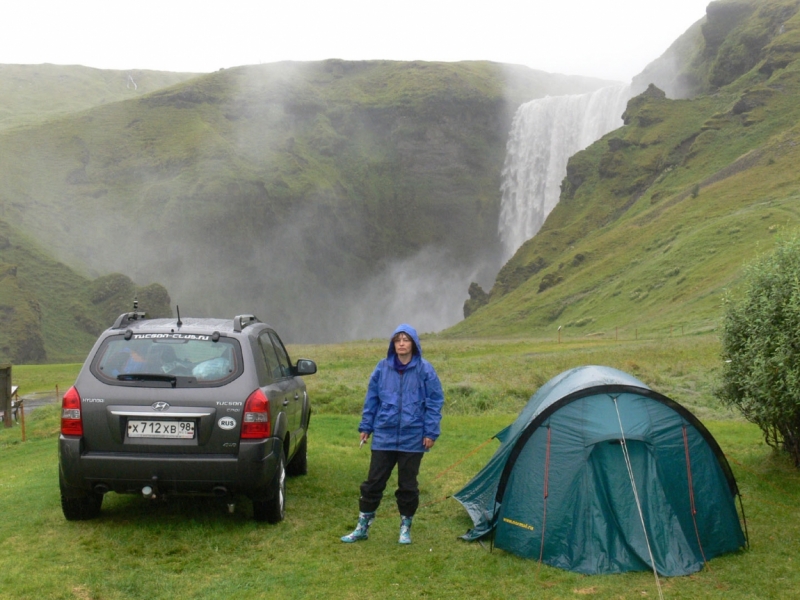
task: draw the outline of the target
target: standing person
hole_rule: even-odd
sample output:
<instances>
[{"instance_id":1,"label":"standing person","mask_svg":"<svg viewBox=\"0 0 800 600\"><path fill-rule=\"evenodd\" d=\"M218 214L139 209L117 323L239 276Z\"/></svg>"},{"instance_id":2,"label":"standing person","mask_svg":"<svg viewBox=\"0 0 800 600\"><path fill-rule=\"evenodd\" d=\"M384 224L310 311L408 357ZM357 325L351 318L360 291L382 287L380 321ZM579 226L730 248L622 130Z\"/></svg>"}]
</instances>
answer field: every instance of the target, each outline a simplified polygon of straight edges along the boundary
<instances>
[{"instance_id":1,"label":"standing person","mask_svg":"<svg viewBox=\"0 0 800 600\"><path fill-rule=\"evenodd\" d=\"M444 401L442 386L433 366L422 357L422 349L416 330L408 324L401 324L395 331L390 340L387 356L378 363L370 378L359 429L362 445L372 434L371 457L368 478L360 485L359 518L355 530L340 539L347 544L366 539L388 480L395 466L398 466L398 488L395 495L401 518L399 544L411 544L410 530L413 517L419 505L418 473L423 455L432 448L440 433L441 412Z\"/></svg>"}]
</instances>

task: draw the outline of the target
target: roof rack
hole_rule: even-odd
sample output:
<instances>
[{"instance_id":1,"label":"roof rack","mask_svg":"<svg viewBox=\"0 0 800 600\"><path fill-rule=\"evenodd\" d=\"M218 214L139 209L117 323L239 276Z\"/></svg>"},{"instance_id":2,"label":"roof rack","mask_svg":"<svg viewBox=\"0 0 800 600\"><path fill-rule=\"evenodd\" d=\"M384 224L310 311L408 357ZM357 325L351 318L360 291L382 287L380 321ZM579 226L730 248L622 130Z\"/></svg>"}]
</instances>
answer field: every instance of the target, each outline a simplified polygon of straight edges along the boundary
<instances>
[{"instance_id":1,"label":"roof rack","mask_svg":"<svg viewBox=\"0 0 800 600\"><path fill-rule=\"evenodd\" d=\"M261 322L255 315L249 314L235 316L233 322L233 327L235 332L241 332L243 329L252 324Z\"/></svg>"},{"instance_id":2,"label":"roof rack","mask_svg":"<svg viewBox=\"0 0 800 600\"><path fill-rule=\"evenodd\" d=\"M132 312L124 313L120 315L110 329L121 329L125 327L132 322L142 319L143 320L147 318L147 313L140 311L134 311Z\"/></svg>"}]
</instances>

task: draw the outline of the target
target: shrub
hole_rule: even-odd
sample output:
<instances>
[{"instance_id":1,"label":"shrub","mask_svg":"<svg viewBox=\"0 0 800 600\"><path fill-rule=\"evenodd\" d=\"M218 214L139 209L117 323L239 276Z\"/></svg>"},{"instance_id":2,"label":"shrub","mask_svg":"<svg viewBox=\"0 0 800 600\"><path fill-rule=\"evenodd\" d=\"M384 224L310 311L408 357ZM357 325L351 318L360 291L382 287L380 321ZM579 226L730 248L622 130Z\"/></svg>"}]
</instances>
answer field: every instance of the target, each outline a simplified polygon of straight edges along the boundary
<instances>
[{"instance_id":1,"label":"shrub","mask_svg":"<svg viewBox=\"0 0 800 600\"><path fill-rule=\"evenodd\" d=\"M541 281L538 289L538 293L540 293L551 287L552 287L563 281L563 278L553 273L548 273L543 277Z\"/></svg>"},{"instance_id":2,"label":"shrub","mask_svg":"<svg viewBox=\"0 0 800 600\"><path fill-rule=\"evenodd\" d=\"M722 342L723 359L722 382L715 395L724 403L738 408L746 419L760 426L768 446L788 452L792 457L796 466L800 467L800 336L800 236L796 236L779 242L774 252L759 259L745 268L743 296L737 300L726 294Z\"/></svg>"}]
</instances>

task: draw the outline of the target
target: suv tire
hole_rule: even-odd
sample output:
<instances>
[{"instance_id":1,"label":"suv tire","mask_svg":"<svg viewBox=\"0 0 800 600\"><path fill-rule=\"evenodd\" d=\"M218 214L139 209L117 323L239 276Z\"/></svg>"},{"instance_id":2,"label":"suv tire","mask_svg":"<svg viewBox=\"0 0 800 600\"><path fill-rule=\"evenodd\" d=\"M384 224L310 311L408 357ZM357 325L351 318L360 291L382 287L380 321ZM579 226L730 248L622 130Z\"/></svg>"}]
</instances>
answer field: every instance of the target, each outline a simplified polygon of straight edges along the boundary
<instances>
[{"instance_id":1,"label":"suv tire","mask_svg":"<svg viewBox=\"0 0 800 600\"><path fill-rule=\"evenodd\" d=\"M100 513L104 495L93 492L84 493L78 496L68 495L68 489L60 474L59 479L61 494L61 501L62 511L66 519L70 521L95 519Z\"/></svg>"},{"instance_id":2,"label":"suv tire","mask_svg":"<svg viewBox=\"0 0 800 600\"><path fill-rule=\"evenodd\" d=\"M265 521L271 524L275 524L283 520L285 516L286 478L286 472L285 455L281 448L279 459L279 463L277 471L271 486L272 497L268 500L252 500L254 520L261 522Z\"/></svg>"}]
</instances>

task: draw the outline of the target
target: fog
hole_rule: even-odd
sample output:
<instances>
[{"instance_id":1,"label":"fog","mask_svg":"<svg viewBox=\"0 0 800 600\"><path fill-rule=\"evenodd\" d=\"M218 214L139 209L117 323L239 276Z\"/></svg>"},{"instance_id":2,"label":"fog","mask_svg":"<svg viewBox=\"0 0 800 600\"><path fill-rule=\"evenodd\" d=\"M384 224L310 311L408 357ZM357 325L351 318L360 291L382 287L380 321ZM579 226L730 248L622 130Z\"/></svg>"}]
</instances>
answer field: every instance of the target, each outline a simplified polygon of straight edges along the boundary
<instances>
[{"instance_id":1,"label":"fog","mask_svg":"<svg viewBox=\"0 0 800 600\"><path fill-rule=\"evenodd\" d=\"M9 24L0 38L0 63L35 64L39 63L78 64L104 69L144 69L206 73L222 68L287 60L312 61L330 58L445 61L482 60L523 65L550 72L576 74L627 82L687 28L704 15L708 0L671 0L667 2L644 2L640 0L563 0L559 2L525 2L502 0L469 5L451 0L432 2L408 0L402 5L361 0L272 2L229 0L223 4L190 2L186 0L140 0L134 8L122 2L29 0L4 4L4 21Z\"/></svg>"},{"instance_id":2,"label":"fog","mask_svg":"<svg viewBox=\"0 0 800 600\"><path fill-rule=\"evenodd\" d=\"M224 135L219 121L203 121L198 134L190 137L183 161L159 155L157 146L144 162L131 159L125 136L158 136L158 130L139 131L138 120L130 121L125 131L104 131L102 122L86 121L86 139L121 139L106 156L75 136L70 143L76 147L57 147L49 162L38 163L38 148L32 148L27 177L31 187L20 194L60 208L57 217L33 223L44 244L52 248L66 262L94 275L121 271L141 286L156 282L165 286L184 317L224 317L252 313L275 327L289 343L319 343L387 337L401 321L410 323L421 332L438 332L460 321L471 281L489 290L502 263L498 222L489 225L496 238L471 246L472 226L462 215L446 239L418 240L415 235L427 216L400 204L395 215L376 226L375 217L333 189L363 184L317 168L331 180L296 195L276 196L268 175L276 170L272 160L297 160L297 170L304 168L290 146L304 118L309 129L317 126L316 116L284 110L287 67L264 93L254 94L248 81L227 105L218 108L228 119ZM407 137L399 160L420 162L404 172L423 175L443 206L475 203L470 187L440 191L447 176L424 161L431 156L459 151L449 142L431 150L422 139L416 148ZM63 198L62 191L37 188L36 171L72 161L68 177L104 188L83 195L75 184ZM114 166L102 173L109 181L92 181L98 159ZM386 131L356 130L380 140ZM498 164L498 185L495 198L499 213L501 193ZM456 164L453 171L470 169L467 162ZM459 239L461 251L455 249L452 239Z\"/></svg>"},{"instance_id":3,"label":"fog","mask_svg":"<svg viewBox=\"0 0 800 600\"><path fill-rule=\"evenodd\" d=\"M160 282L169 289L173 306L178 305L183 316L229 316L252 313L275 327L291 342L318 343L387 337L400 322L410 323L421 332L437 332L461 320L469 284L498 269L497 264L465 265L456 260L445 249L428 247L410 256L389 260L376 273L359 280L352 274L342 281L308 277L305 262L316 259L291 250L297 244L296 230L289 226L285 232L276 234L263 246L256 240L248 253L234 250L230 255L212 243L192 245L152 246L145 252L139 252L134 262L119 255L113 263L139 283ZM114 252L104 252L107 258L112 258ZM343 255L332 248L332 254Z\"/></svg>"},{"instance_id":4,"label":"fog","mask_svg":"<svg viewBox=\"0 0 800 600\"><path fill-rule=\"evenodd\" d=\"M437 332L458 322L463 319L463 305L468 296L466 292L470 282L480 279L481 271L487 270L488 264L477 266L463 266L452 260L444 251L428 248L411 257L390 263L381 273L364 282L356 289L347 291L340 299L342 322L349 339L366 339L376 337L388 337L396 325L403 322L411 324L420 332Z\"/></svg>"},{"instance_id":5,"label":"fog","mask_svg":"<svg viewBox=\"0 0 800 600\"><path fill-rule=\"evenodd\" d=\"M387 337L400 322L410 323L421 332L437 332L460 321L470 281L484 281L499 269L499 264L486 260L477 265L464 265L443 248L427 247L409 256L389 258L379 267L362 274L350 265L342 265L340 277L325 277L325 273L309 273L309 261L330 264L348 260L346 249L330 246L327 255L308 255L303 245L304 231L315 230L323 237L326 224L301 219L302 228L291 223L260 238L252 238L250 248L221 248L208 238L205 243L193 245L185 240L178 246L149 249L150 258L132 263L121 257L117 265L143 283L148 276L167 286L174 304L180 306L182 315L205 316L229 316L252 313L275 327L291 342L317 343Z\"/></svg>"},{"instance_id":6,"label":"fog","mask_svg":"<svg viewBox=\"0 0 800 600\"><path fill-rule=\"evenodd\" d=\"M252 314L275 327L288 343L322 343L388 337L400 322L410 323L421 332L437 332L460 321L470 282L477 281L489 287L500 265L498 255L467 262L444 247L426 246L417 251L401 244L373 262L354 256L345 236L368 236L362 222L350 220L343 232L313 200L294 208L280 223L271 223L271 213L249 214L241 207L241 197L165 204L148 215L139 189L136 198L110 200L105 213L94 203L70 213L64 229L81 233L81 244L73 245L78 261L95 273L122 272L141 285L157 282L168 288L174 313L178 306L182 317L232 317L238 314ZM118 205L140 208L120 212Z\"/></svg>"}]
</instances>

